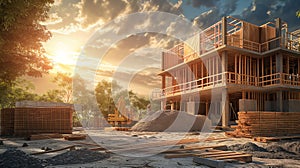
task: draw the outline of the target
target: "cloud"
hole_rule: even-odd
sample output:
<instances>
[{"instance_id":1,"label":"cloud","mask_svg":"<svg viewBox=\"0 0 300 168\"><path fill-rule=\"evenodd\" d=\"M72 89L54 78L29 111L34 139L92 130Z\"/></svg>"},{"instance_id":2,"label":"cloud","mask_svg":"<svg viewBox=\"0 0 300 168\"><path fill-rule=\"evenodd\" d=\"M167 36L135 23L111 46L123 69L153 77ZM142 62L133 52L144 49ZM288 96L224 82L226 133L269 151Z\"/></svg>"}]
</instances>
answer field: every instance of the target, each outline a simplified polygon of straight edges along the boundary
<instances>
[{"instance_id":1,"label":"cloud","mask_svg":"<svg viewBox=\"0 0 300 168\"><path fill-rule=\"evenodd\" d=\"M123 15L137 12L154 11L162 11L177 14L181 14L180 2L172 4L167 1L155 0L146 1L148 0L139 0L135 1L131 0L108 0L110 1L103 0L99 0L91 1L87 0L83 0L78 4L76 5L79 10L79 15L75 18L82 21L82 26L83 28L87 27L92 24L94 24L100 20L103 22L108 22L114 19L119 16Z\"/></svg>"},{"instance_id":2,"label":"cloud","mask_svg":"<svg viewBox=\"0 0 300 168\"><path fill-rule=\"evenodd\" d=\"M57 13L51 13L50 15L49 13L49 18L44 22L41 23L44 25L52 25L56 24L61 23L63 19L57 15L59 14Z\"/></svg>"},{"instance_id":3,"label":"cloud","mask_svg":"<svg viewBox=\"0 0 300 168\"><path fill-rule=\"evenodd\" d=\"M192 5L193 7L198 8L202 6L209 7L215 7L219 1L220 0L192 0L192 1L190 0L188 1L187 2L188 5Z\"/></svg>"},{"instance_id":4,"label":"cloud","mask_svg":"<svg viewBox=\"0 0 300 168\"><path fill-rule=\"evenodd\" d=\"M255 24L260 25L265 23L269 21L273 22L275 18L280 18L288 23L290 30L294 30L299 27L300 21L295 15L296 11L298 10L300 5L300 1L288 0L283 1L281 0L277 0L269 1L265 0L263 1L254 0L252 4L244 11L240 17L242 19Z\"/></svg>"},{"instance_id":5,"label":"cloud","mask_svg":"<svg viewBox=\"0 0 300 168\"><path fill-rule=\"evenodd\" d=\"M232 14L236 10L237 6L237 0L226 0L228 1L223 1L223 5L222 6L218 5L214 5L212 6L208 4L201 4L204 6L208 7L209 10L200 14L200 15L194 18L193 21L194 25L198 25L201 29L204 29L219 21L223 16L227 16ZM213 1L209 3L216 3L219 1Z\"/></svg>"}]
</instances>

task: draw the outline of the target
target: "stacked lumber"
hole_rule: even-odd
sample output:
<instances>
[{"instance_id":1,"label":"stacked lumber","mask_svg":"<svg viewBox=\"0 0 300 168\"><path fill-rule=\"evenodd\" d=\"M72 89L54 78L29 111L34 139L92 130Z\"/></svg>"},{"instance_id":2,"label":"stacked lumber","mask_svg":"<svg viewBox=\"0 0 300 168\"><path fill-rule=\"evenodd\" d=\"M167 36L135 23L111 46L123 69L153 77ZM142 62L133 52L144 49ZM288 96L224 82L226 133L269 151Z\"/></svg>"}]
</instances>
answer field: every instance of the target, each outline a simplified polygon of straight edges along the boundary
<instances>
[{"instance_id":1,"label":"stacked lumber","mask_svg":"<svg viewBox=\"0 0 300 168\"><path fill-rule=\"evenodd\" d=\"M226 133L227 136L240 137L246 137L251 138L249 137L266 136L282 136L295 135L300 134L300 112L267 112L251 111L246 112L238 112L238 122L237 120L238 125L235 130L236 131Z\"/></svg>"},{"instance_id":2,"label":"stacked lumber","mask_svg":"<svg viewBox=\"0 0 300 168\"><path fill-rule=\"evenodd\" d=\"M182 149L176 149L164 151L163 153L168 153L164 157L169 159L173 158L177 158L194 157L193 161L199 164L205 165L213 167L224 167L226 162L228 161L232 162L233 161L241 162L240 161L248 163L248 162L252 162L252 155L250 154L243 153L231 151L227 151L227 146L223 145L216 145L212 146L202 146L186 147Z\"/></svg>"},{"instance_id":3,"label":"stacked lumber","mask_svg":"<svg viewBox=\"0 0 300 168\"><path fill-rule=\"evenodd\" d=\"M297 135L293 136L287 136L271 137L254 137L253 139L254 141L267 143L272 142L283 140L289 140L300 139L300 135Z\"/></svg>"},{"instance_id":4,"label":"stacked lumber","mask_svg":"<svg viewBox=\"0 0 300 168\"><path fill-rule=\"evenodd\" d=\"M14 135L19 136L26 136L34 134L47 133L58 133L62 134L67 133L72 133L72 112L73 112L72 108L68 107L17 107L19 108L15 108L14 119Z\"/></svg>"},{"instance_id":5,"label":"stacked lumber","mask_svg":"<svg viewBox=\"0 0 300 168\"><path fill-rule=\"evenodd\" d=\"M5 109L1 109L1 117L0 121L1 125L1 135L13 135L14 131L14 112L15 112L14 108L3 108Z\"/></svg>"}]
</instances>

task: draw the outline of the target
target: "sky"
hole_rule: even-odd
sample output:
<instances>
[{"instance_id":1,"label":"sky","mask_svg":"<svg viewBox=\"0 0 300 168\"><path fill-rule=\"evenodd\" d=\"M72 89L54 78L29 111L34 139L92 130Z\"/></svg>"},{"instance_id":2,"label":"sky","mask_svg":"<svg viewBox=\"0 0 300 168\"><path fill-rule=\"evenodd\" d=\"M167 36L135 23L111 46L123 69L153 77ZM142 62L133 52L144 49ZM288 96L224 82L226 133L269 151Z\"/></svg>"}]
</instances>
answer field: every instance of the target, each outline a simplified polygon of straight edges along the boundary
<instances>
[{"instance_id":1,"label":"sky","mask_svg":"<svg viewBox=\"0 0 300 168\"><path fill-rule=\"evenodd\" d=\"M224 16L230 15L236 17L254 24L260 25L279 17L288 23L290 31L300 28L300 20L295 15L296 11L300 8L300 0L56 0L51 8L48 21L42 23L52 32L52 38L44 44L47 56L53 61L54 66L53 73L58 72L64 72L72 74L78 74L89 82L91 87L103 79L110 80L115 80L126 89L135 91L146 96L150 95L153 89L160 88L160 77L156 74L160 71L161 65L161 52L178 42L178 36L182 36L179 32L188 32L184 26L178 27L177 24L181 19L185 20L183 24L189 26L195 26L202 30L220 20ZM161 18L150 17L136 14L137 12L141 13L154 12L163 12L171 14L175 16L160 16ZM40 92L45 91L49 84L45 87L46 83L44 79L49 80L47 77L43 79L32 79L37 83L36 90ZM160 26L160 30L155 28Z\"/></svg>"}]
</instances>

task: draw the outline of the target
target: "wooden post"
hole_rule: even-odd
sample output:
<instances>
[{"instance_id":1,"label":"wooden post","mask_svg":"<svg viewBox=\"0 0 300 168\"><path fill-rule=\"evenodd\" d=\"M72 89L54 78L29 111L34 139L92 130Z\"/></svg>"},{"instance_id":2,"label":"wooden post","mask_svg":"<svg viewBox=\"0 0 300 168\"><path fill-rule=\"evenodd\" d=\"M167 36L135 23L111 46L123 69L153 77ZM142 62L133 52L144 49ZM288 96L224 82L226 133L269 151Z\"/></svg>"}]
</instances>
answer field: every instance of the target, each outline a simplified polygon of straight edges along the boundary
<instances>
[{"instance_id":1,"label":"wooden post","mask_svg":"<svg viewBox=\"0 0 300 168\"><path fill-rule=\"evenodd\" d=\"M208 116L209 110L209 102L207 100L205 104L206 104L206 116Z\"/></svg>"},{"instance_id":2,"label":"wooden post","mask_svg":"<svg viewBox=\"0 0 300 168\"><path fill-rule=\"evenodd\" d=\"M222 17L222 39L223 45L226 45L227 43L227 22L226 17Z\"/></svg>"},{"instance_id":3,"label":"wooden post","mask_svg":"<svg viewBox=\"0 0 300 168\"><path fill-rule=\"evenodd\" d=\"M166 83L166 76L164 75L162 75L162 89L165 89Z\"/></svg>"},{"instance_id":4,"label":"wooden post","mask_svg":"<svg viewBox=\"0 0 300 168\"><path fill-rule=\"evenodd\" d=\"M282 53L278 53L277 55L276 53L276 73L280 73L281 74L276 77L279 78L280 78L280 79L279 83L282 84L282 80L281 75L283 72L283 58Z\"/></svg>"},{"instance_id":5,"label":"wooden post","mask_svg":"<svg viewBox=\"0 0 300 168\"><path fill-rule=\"evenodd\" d=\"M281 37L281 33L282 27L281 19L279 18L278 18L275 20L276 24L275 22L276 32L276 37ZM280 40L282 39L279 39L277 43L276 41L276 47L280 47Z\"/></svg>"},{"instance_id":6,"label":"wooden post","mask_svg":"<svg viewBox=\"0 0 300 168\"><path fill-rule=\"evenodd\" d=\"M226 51L223 51L222 54L221 58L222 66L222 75L223 73L222 77L222 81L223 85L226 85L227 83L227 81L225 73L226 72L228 71L228 56Z\"/></svg>"}]
</instances>

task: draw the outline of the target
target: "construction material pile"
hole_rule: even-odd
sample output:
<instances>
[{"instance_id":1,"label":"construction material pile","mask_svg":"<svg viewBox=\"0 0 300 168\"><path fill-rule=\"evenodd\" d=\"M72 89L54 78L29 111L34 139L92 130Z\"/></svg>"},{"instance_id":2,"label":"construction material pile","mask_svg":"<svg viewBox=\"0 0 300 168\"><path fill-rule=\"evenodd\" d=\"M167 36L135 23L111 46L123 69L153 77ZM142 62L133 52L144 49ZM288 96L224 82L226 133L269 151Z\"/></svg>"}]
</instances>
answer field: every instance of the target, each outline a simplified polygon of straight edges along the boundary
<instances>
[{"instance_id":1,"label":"construction material pile","mask_svg":"<svg viewBox=\"0 0 300 168\"><path fill-rule=\"evenodd\" d=\"M185 112L173 111L156 111L158 112L153 112L149 114L144 118L141 120L130 129L133 131L146 131L157 132L168 131L166 132L180 131L184 132L185 131L199 131L203 130L202 128L207 129L211 127L211 122L206 116L198 115L197 116L189 114Z\"/></svg>"},{"instance_id":2,"label":"construction material pile","mask_svg":"<svg viewBox=\"0 0 300 168\"><path fill-rule=\"evenodd\" d=\"M70 151L63 153L47 159L40 159L30 155L20 150L12 148L7 150L2 154L0 154L0 167L11 168L41 168L49 166L57 165L76 164L82 164L89 163L105 159L110 157L110 155L105 153L102 153L85 149L82 149Z\"/></svg>"},{"instance_id":3,"label":"construction material pile","mask_svg":"<svg viewBox=\"0 0 300 168\"><path fill-rule=\"evenodd\" d=\"M1 135L28 136L32 134L45 133L72 133L72 117L73 109L69 107L18 107L13 109L1 109L1 124Z\"/></svg>"},{"instance_id":4,"label":"construction material pile","mask_svg":"<svg viewBox=\"0 0 300 168\"><path fill-rule=\"evenodd\" d=\"M276 159L300 159L300 147L300 142L296 142L278 143L271 143L264 147L258 146L254 143L248 142L249 143L241 144L237 144L229 146L228 147L229 150L236 151L240 151L245 152L251 154L255 157L263 158Z\"/></svg>"},{"instance_id":5,"label":"construction material pile","mask_svg":"<svg viewBox=\"0 0 300 168\"><path fill-rule=\"evenodd\" d=\"M245 137L268 136L280 136L295 135L300 134L300 113L298 112L264 112L252 111L250 112L239 112L238 115L238 126L237 126L235 131L233 132L227 132L226 134L230 136L239 137Z\"/></svg>"}]
</instances>

